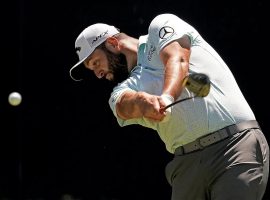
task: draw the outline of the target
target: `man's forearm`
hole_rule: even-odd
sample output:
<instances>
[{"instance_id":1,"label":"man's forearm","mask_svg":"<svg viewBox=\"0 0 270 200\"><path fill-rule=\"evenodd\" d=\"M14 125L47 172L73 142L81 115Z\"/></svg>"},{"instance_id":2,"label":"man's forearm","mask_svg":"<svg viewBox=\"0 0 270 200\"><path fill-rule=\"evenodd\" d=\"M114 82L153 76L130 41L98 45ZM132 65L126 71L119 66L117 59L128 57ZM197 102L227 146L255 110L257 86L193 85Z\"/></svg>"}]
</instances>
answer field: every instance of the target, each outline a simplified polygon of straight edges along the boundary
<instances>
[{"instance_id":1,"label":"man's forearm","mask_svg":"<svg viewBox=\"0 0 270 200\"><path fill-rule=\"evenodd\" d=\"M116 111L119 117L123 119L125 119L138 118L143 117L143 113L142 113L140 108L139 107L138 99L140 99L140 92L130 91L128 91L123 94L118 102L117 101L116 107Z\"/></svg>"},{"instance_id":2,"label":"man's forearm","mask_svg":"<svg viewBox=\"0 0 270 200\"><path fill-rule=\"evenodd\" d=\"M160 112L161 105L162 106L164 106L162 102L162 98L160 96L148 94L149 93L144 92L126 91L120 98L116 105L116 111L119 117L124 120L138 118L142 118L142 117L156 121L161 121L165 116L165 114Z\"/></svg>"},{"instance_id":3,"label":"man's forearm","mask_svg":"<svg viewBox=\"0 0 270 200\"><path fill-rule=\"evenodd\" d=\"M181 38L177 41L171 43L165 47L163 49L160 53L160 56L163 63L164 63L165 69L164 81L163 94L167 94L171 95L174 99L177 99L179 95L180 95L182 91L183 86L182 88L184 78L188 75L189 65L190 49L189 44L189 40L187 36L183 36L185 37Z\"/></svg>"}]
</instances>

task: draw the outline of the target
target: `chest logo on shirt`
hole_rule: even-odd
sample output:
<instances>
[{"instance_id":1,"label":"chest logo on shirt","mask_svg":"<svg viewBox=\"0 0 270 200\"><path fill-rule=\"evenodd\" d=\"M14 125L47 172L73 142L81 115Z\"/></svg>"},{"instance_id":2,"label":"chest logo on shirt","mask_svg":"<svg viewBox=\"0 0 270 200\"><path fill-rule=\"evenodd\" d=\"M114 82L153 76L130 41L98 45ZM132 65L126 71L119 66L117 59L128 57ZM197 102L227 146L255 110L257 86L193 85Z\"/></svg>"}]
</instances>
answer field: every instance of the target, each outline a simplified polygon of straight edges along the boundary
<instances>
[{"instance_id":1,"label":"chest logo on shirt","mask_svg":"<svg viewBox=\"0 0 270 200\"><path fill-rule=\"evenodd\" d=\"M155 46L151 45L149 50L148 53L147 57L148 61L151 61L153 54L156 50Z\"/></svg>"},{"instance_id":2,"label":"chest logo on shirt","mask_svg":"<svg viewBox=\"0 0 270 200\"><path fill-rule=\"evenodd\" d=\"M171 36L174 32L174 29L173 28L168 26L165 26L161 28L159 32L159 37L162 39L166 39Z\"/></svg>"}]
</instances>

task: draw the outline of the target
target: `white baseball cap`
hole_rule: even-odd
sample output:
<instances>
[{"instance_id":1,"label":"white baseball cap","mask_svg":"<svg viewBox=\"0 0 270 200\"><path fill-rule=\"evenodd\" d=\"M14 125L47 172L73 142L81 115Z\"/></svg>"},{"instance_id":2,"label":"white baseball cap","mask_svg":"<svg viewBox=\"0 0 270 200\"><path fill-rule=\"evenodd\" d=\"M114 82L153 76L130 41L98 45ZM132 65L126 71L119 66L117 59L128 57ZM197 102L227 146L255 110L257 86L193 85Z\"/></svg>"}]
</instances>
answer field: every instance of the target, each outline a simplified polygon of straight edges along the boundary
<instances>
[{"instance_id":1,"label":"white baseball cap","mask_svg":"<svg viewBox=\"0 0 270 200\"><path fill-rule=\"evenodd\" d=\"M119 33L119 30L113 26L108 25L103 23L96 23L86 28L80 33L75 42L75 49L77 54L79 58L79 62L78 62L71 68L69 72L72 79L76 81L80 81L83 79L78 79L73 76L72 74L73 74L75 69L78 69L78 67L99 45L106 41L107 38Z\"/></svg>"}]
</instances>

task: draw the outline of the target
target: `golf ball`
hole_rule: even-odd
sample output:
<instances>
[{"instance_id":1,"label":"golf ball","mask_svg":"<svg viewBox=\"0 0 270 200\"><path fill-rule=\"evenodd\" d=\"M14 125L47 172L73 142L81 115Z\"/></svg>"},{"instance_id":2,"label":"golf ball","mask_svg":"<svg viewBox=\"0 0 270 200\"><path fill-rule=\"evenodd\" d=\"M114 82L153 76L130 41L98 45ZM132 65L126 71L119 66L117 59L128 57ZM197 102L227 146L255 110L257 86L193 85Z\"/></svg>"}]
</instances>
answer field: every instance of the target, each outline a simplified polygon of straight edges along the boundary
<instances>
[{"instance_id":1,"label":"golf ball","mask_svg":"<svg viewBox=\"0 0 270 200\"><path fill-rule=\"evenodd\" d=\"M21 103L22 99L22 97L20 93L16 92L13 92L9 94L8 99L9 104L13 106L17 106Z\"/></svg>"}]
</instances>

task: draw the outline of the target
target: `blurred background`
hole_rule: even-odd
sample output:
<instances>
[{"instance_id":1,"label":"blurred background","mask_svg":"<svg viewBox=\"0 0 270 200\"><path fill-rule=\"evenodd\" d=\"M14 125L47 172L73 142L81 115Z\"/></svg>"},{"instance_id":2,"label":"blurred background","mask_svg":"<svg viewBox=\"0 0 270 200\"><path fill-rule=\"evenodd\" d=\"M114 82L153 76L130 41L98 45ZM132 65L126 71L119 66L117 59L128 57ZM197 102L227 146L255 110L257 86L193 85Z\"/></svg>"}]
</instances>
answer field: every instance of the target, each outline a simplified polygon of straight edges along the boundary
<instances>
[{"instance_id":1,"label":"blurred background","mask_svg":"<svg viewBox=\"0 0 270 200\"><path fill-rule=\"evenodd\" d=\"M55 1L15 0L2 3L1 10L1 80L0 108L1 120L0 143L0 200L70 200L74 199L81 200L170 200L170 187L165 178L164 167L172 157L165 149L164 145L154 131L137 126L120 128L110 110L108 100L112 87L106 82L98 81L91 73L86 81L74 82L69 76L69 68L78 61L74 48L74 41L85 26L98 22L102 22L114 25L135 38L147 33L148 25L155 15L167 12L174 13L194 26L201 34L220 54L230 67L255 114L267 138L270 139L269 113L268 100L265 96L268 91L267 57L269 57L267 30L269 15L269 9L264 0L228 1L173 0L99 1L83 0ZM22 103L15 107L8 104L7 97L13 90L22 94ZM268 188L264 200L270 192Z\"/></svg>"}]
</instances>

